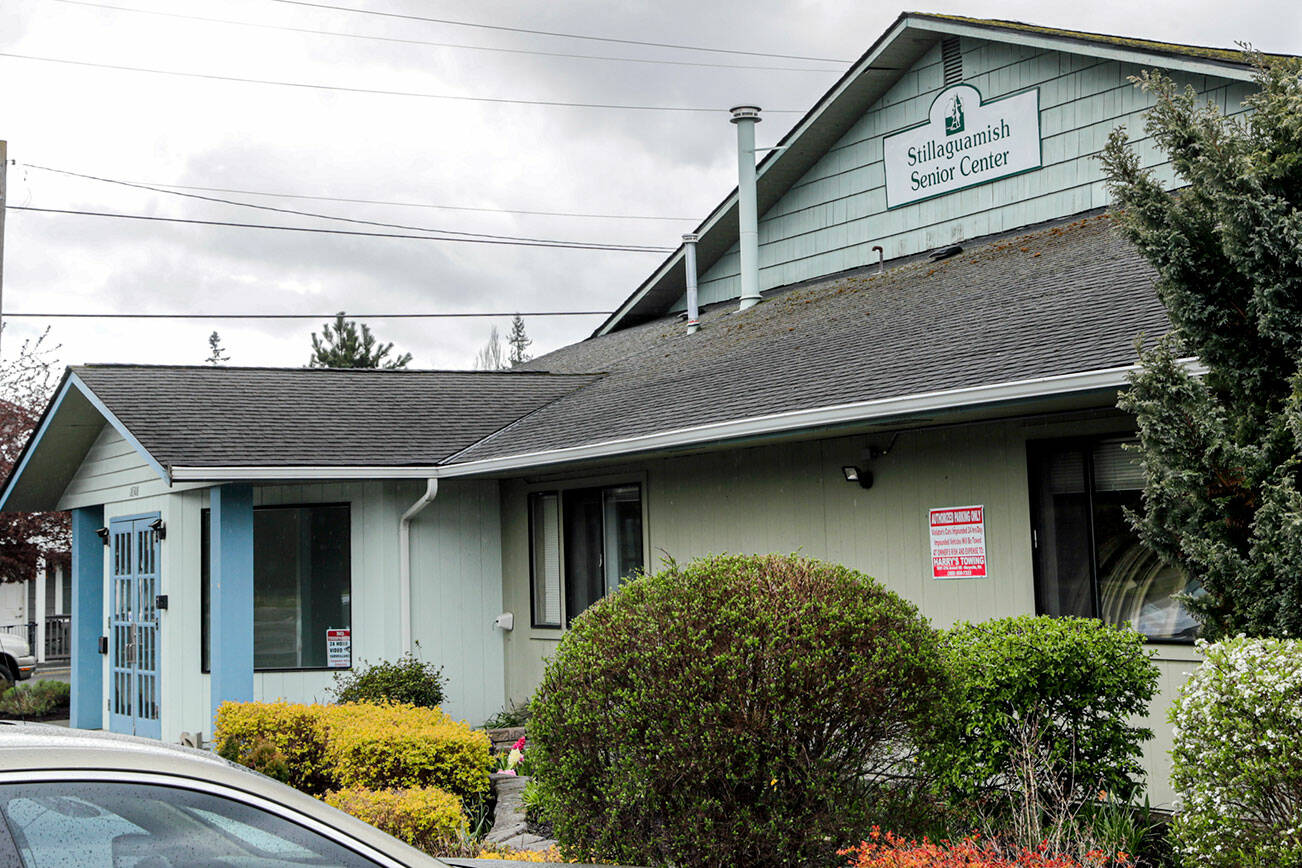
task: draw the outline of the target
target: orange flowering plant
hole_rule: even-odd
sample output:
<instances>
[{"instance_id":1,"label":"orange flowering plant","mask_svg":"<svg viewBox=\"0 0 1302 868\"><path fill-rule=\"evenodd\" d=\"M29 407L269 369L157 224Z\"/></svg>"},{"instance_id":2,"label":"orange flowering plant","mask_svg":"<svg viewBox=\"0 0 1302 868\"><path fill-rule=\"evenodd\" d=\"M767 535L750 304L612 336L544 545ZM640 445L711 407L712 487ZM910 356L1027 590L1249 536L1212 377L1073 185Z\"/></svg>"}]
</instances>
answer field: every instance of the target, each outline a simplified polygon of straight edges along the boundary
<instances>
[{"instance_id":1,"label":"orange flowering plant","mask_svg":"<svg viewBox=\"0 0 1302 868\"><path fill-rule=\"evenodd\" d=\"M933 842L925 838L920 841L906 839L873 827L869 840L840 853L849 857L850 868L1132 868L1134 862L1127 853L1107 854L1100 850L1089 851L1081 860L1050 852L1046 842L1033 849L1023 848L1008 850L991 839L982 840L980 835L975 833L959 841L942 840Z\"/></svg>"}]
</instances>

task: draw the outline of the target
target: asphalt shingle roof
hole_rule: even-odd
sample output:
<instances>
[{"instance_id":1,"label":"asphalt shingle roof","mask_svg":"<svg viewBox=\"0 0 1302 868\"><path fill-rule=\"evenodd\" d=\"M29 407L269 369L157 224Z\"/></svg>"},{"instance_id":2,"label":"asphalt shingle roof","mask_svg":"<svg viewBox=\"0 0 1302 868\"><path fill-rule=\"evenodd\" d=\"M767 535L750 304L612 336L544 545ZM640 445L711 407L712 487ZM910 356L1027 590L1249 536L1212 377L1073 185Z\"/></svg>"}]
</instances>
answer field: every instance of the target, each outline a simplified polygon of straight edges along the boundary
<instances>
[{"instance_id":1,"label":"asphalt shingle roof","mask_svg":"<svg viewBox=\"0 0 1302 868\"><path fill-rule=\"evenodd\" d=\"M525 372L413 371L103 365L72 367L73 371L163 466L273 466L296 465L347 466L417 466L434 464L598 377Z\"/></svg>"},{"instance_id":2,"label":"asphalt shingle roof","mask_svg":"<svg viewBox=\"0 0 1302 868\"><path fill-rule=\"evenodd\" d=\"M534 360L531 369L605 371L606 376L570 393L452 457L456 463L584 445L711 423L797 410L1118 367L1135 362L1134 339L1142 332L1154 337L1170 330L1169 320L1153 289L1154 271L1113 227L1105 214L968 246L963 254L935 263L920 256L879 276L865 270L781 292L746 312L732 302L705 312L699 333L687 336L681 317L670 317L586 340Z\"/></svg>"}]
</instances>

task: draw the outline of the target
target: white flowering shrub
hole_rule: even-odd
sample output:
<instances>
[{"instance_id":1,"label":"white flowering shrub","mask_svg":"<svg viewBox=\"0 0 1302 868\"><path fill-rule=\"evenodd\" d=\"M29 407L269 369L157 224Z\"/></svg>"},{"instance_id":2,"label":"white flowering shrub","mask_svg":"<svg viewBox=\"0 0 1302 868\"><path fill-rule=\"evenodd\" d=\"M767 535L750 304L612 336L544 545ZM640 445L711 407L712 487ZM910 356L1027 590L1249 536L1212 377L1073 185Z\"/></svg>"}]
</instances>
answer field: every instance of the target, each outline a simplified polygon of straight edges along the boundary
<instances>
[{"instance_id":1,"label":"white flowering shrub","mask_svg":"<svg viewBox=\"0 0 1302 868\"><path fill-rule=\"evenodd\" d=\"M1187 864L1201 866L1302 866L1302 640L1250 639L1242 636L1215 644L1199 643L1206 659L1181 692L1170 714L1174 726L1173 783L1180 797L1173 828L1174 842Z\"/></svg>"}]
</instances>

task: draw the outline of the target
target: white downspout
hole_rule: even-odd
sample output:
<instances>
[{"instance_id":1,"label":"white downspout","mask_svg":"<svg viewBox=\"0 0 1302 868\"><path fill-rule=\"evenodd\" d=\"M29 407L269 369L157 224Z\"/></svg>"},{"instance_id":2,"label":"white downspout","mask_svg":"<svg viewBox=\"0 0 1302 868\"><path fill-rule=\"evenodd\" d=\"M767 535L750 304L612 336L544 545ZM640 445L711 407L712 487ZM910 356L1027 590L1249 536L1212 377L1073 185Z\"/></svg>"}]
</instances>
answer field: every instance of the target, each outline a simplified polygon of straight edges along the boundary
<instances>
[{"instance_id":1,"label":"white downspout","mask_svg":"<svg viewBox=\"0 0 1302 868\"><path fill-rule=\"evenodd\" d=\"M412 629L412 594L410 532L410 522L436 498L438 491L438 478L428 478L426 491L401 517L399 528L400 586L400 634L403 653L413 652Z\"/></svg>"}]
</instances>

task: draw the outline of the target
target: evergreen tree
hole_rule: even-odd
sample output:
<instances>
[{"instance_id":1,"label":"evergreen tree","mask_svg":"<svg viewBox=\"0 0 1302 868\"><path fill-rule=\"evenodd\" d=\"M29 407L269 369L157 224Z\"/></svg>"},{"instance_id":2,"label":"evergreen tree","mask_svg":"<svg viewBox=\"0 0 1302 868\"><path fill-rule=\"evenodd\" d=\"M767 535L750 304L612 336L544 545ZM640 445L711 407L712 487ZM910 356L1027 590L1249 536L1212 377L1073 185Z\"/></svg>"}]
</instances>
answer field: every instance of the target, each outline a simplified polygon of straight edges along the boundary
<instances>
[{"instance_id":1,"label":"evergreen tree","mask_svg":"<svg viewBox=\"0 0 1302 868\"><path fill-rule=\"evenodd\" d=\"M205 362L210 365L215 366L221 365L230 359L221 343L220 337L218 331L213 331L209 337L208 342L210 349L210 353Z\"/></svg>"},{"instance_id":2,"label":"evergreen tree","mask_svg":"<svg viewBox=\"0 0 1302 868\"><path fill-rule=\"evenodd\" d=\"M1145 128L1187 186L1173 194L1165 192L1117 130L1102 156L1119 226L1157 270L1157 290L1175 329L1153 347L1141 350L1141 366L1119 405L1137 416L1140 457L1146 476L1142 510L1130 519L1144 540L1166 563L1182 568L1196 588L1187 601L1209 639L1242 633L1261 636L1302 637L1302 319L1302 61L1256 57L1258 90L1245 103L1251 112L1241 120L1228 119L1161 75L1146 74L1134 80L1157 98ZM1207 369L1200 377L1180 360L1195 356Z\"/></svg>"},{"instance_id":3,"label":"evergreen tree","mask_svg":"<svg viewBox=\"0 0 1302 868\"><path fill-rule=\"evenodd\" d=\"M533 343L526 333L523 318L518 314L513 317L510 332L507 339L507 343L509 347L509 362L511 366L516 366L528 361L533 357L525 351Z\"/></svg>"},{"instance_id":4,"label":"evergreen tree","mask_svg":"<svg viewBox=\"0 0 1302 868\"><path fill-rule=\"evenodd\" d=\"M500 333L496 326L491 326L489 340L477 354L474 363L474 370L491 371L497 371L506 369L510 366L505 357L504 349Z\"/></svg>"},{"instance_id":5,"label":"evergreen tree","mask_svg":"<svg viewBox=\"0 0 1302 868\"><path fill-rule=\"evenodd\" d=\"M312 355L309 361L309 367L324 368L374 368L395 369L405 368L413 357L409 352L386 360L393 348L393 343L381 344L377 343L368 326L352 320L345 320L345 312L339 312L334 322L323 324L322 336L312 333Z\"/></svg>"}]
</instances>

